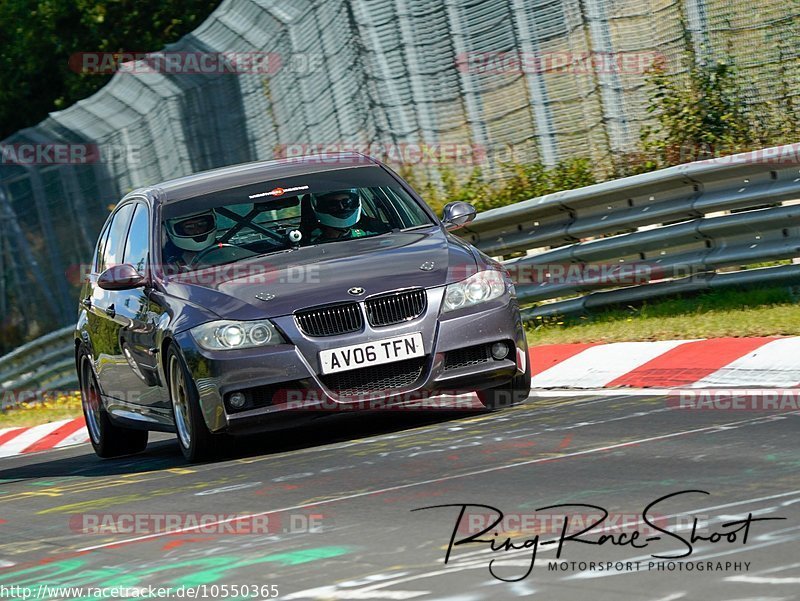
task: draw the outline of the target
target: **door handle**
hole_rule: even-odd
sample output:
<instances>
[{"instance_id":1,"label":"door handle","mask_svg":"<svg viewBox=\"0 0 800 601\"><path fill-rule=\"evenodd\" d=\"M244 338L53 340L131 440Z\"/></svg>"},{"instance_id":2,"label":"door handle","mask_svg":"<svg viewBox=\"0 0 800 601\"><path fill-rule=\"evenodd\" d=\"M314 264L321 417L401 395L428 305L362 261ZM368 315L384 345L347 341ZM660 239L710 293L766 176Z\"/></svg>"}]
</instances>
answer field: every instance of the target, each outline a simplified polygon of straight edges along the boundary
<instances>
[{"instance_id":1,"label":"door handle","mask_svg":"<svg viewBox=\"0 0 800 601\"><path fill-rule=\"evenodd\" d=\"M92 306L91 297L87 297L81 300L81 305L85 308L90 310Z\"/></svg>"},{"instance_id":2,"label":"door handle","mask_svg":"<svg viewBox=\"0 0 800 601\"><path fill-rule=\"evenodd\" d=\"M112 318L114 318L116 314L114 304L111 304L110 306L104 309L104 311L106 315Z\"/></svg>"}]
</instances>

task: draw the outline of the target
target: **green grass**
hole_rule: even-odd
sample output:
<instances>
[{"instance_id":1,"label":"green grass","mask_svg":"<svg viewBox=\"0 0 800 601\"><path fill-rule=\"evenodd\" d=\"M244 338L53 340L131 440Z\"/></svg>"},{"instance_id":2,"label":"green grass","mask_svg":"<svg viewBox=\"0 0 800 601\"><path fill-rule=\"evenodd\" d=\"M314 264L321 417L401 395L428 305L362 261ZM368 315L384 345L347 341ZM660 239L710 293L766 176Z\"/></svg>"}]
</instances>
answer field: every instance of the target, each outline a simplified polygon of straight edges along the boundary
<instances>
[{"instance_id":1,"label":"green grass","mask_svg":"<svg viewBox=\"0 0 800 601\"><path fill-rule=\"evenodd\" d=\"M77 417L82 415L80 396L79 392L59 394L44 402L23 403L15 407L0 411L0 428L31 426Z\"/></svg>"},{"instance_id":2,"label":"green grass","mask_svg":"<svg viewBox=\"0 0 800 601\"><path fill-rule=\"evenodd\" d=\"M587 342L643 341L698 338L800 335L800 307L792 290L786 286L750 290L717 290L690 297L680 297L648 302L639 306L613 309L587 316L558 318L526 323L529 345Z\"/></svg>"}]
</instances>

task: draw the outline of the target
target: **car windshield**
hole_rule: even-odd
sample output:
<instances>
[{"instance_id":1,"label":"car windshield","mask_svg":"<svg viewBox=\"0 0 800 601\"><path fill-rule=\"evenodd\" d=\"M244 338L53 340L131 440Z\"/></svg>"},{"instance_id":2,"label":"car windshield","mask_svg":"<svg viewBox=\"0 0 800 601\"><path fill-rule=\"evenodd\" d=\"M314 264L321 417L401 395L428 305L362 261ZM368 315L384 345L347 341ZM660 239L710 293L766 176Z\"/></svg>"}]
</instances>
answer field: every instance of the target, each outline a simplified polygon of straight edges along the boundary
<instances>
[{"instance_id":1,"label":"car windshield","mask_svg":"<svg viewBox=\"0 0 800 601\"><path fill-rule=\"evenodd\" d=\"M287 178L238 187L164 205L162 212L162 263L167 273L178 273L238 261L260 255L289 251L297 248L377 236L435 224L423 207L408 194L394 178L378 167L362 167Z\"/></svg>"}]
</instances>

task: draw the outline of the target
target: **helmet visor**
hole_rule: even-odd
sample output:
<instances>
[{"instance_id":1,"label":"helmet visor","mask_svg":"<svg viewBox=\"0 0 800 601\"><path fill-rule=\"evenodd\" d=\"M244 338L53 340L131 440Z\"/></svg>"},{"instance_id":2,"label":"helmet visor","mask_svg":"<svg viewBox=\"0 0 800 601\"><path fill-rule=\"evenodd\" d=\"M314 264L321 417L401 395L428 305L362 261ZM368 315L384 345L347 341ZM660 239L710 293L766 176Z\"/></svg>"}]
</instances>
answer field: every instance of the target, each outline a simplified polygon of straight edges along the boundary
<instances>
[{"instance_id":1,"label":"helmet visor","mask_svg":"<svg viewBox=\"0 0 800 601\"><path fill-rule=\"evenodd\" d=\"M215 219L213 214L207 213L186 218L176 221L172 224L175 234L181 237L197 237L206 235L215 229Z\"/></svg>"},{"instance_id":2,"label":"helmet visor","mask_svg":"<svg viewBox=\"0 0 800 601\"><path fill-rule=\"evenodd\" d=\"M340 218L351 214L360 207L360 200L358 192L349 190L330 192L316 197L316 210L319 212L329 214Z\"/></svg>"}]
</instances>

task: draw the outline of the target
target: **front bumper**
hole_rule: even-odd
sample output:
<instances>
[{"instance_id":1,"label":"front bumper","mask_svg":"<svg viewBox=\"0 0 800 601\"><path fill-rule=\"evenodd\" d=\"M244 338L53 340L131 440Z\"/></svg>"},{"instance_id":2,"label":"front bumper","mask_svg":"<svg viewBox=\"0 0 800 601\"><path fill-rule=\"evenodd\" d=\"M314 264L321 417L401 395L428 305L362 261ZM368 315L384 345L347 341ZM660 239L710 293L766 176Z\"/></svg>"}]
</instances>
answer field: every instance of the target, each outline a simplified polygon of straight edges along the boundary
<instances>
[{"instance_id":1,"label":"front bumper","mask_svg":"<svg viewBox=\"0 0 800 601\"><path fill-rule=\"evenodd\" d=\"M428 308L424 315L411 321L392 326L372 328L366 323L362 332L335 336L311 338L302 333L291 315L272 320L292 343L259 349L208 351L199 347L189 332L179 333L176 338L196 383L203 415L210 430L243 433L279 428L288 422L312 419L339 409L346 410L363 405L364 400L384 399L386 405L414 402L436 395L456 395L501 385L525 370L527 358L526 342L516 300L508 294L479 306L439 315L444 288L427 289ZM338 394L330 388L330 377L321 376L318 355L321 350L380 340L414 332L422 332L425 356L419 360L410 376L394 379L395 385L364 393ZM507 342L512 349L505 359L476 360L476 351L496 342ZM244 391L253 407L237 411L226 405L225 400L234 391ZM453 351L460 351L461 361L453 361Z\"/></svg>"}]
</instances>

